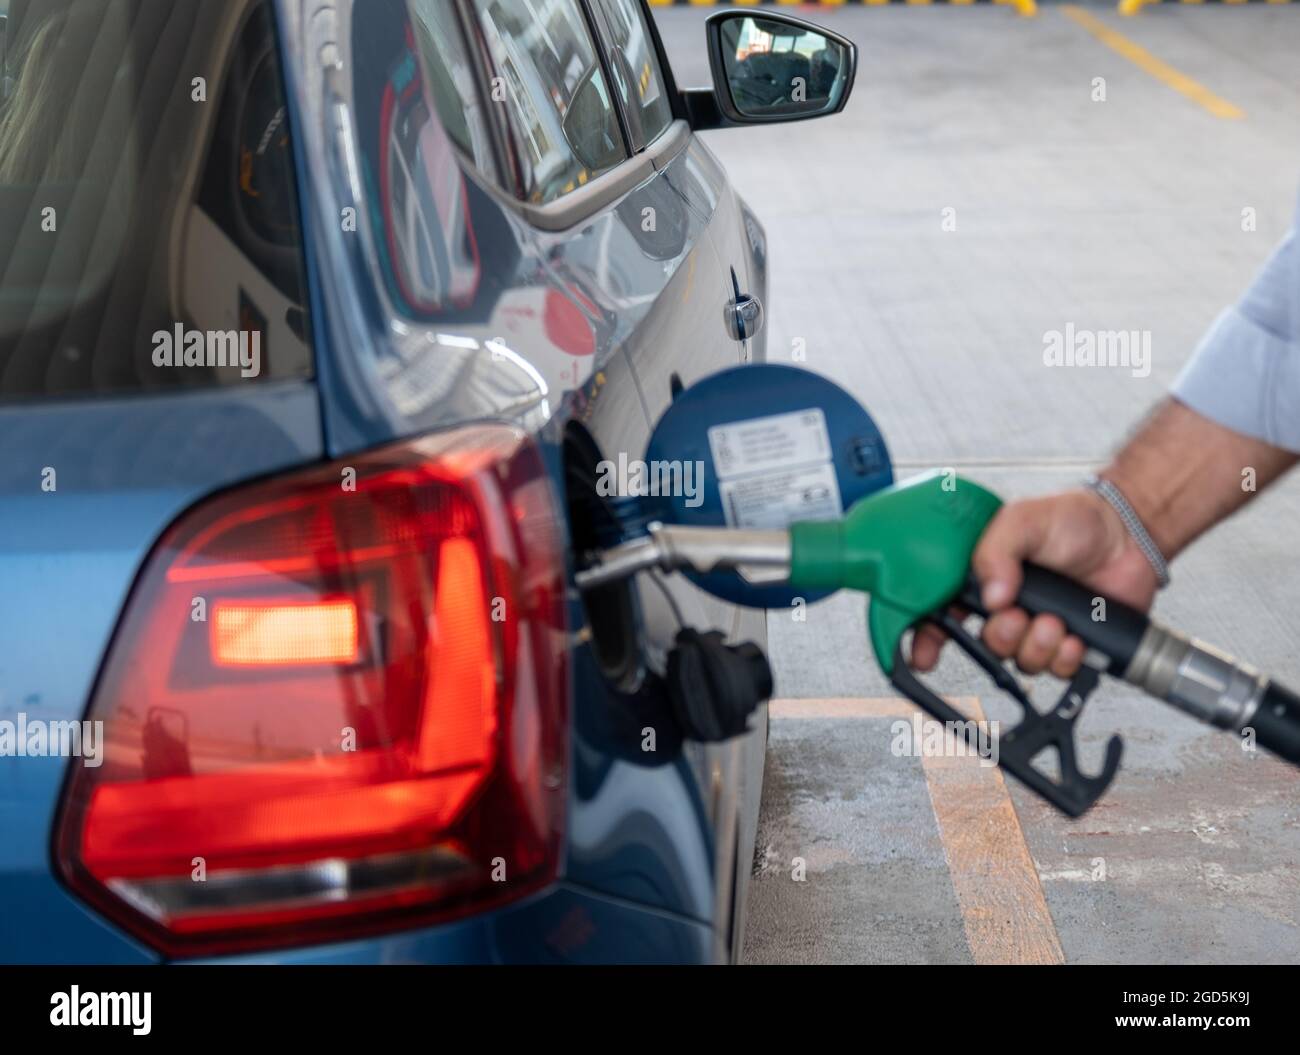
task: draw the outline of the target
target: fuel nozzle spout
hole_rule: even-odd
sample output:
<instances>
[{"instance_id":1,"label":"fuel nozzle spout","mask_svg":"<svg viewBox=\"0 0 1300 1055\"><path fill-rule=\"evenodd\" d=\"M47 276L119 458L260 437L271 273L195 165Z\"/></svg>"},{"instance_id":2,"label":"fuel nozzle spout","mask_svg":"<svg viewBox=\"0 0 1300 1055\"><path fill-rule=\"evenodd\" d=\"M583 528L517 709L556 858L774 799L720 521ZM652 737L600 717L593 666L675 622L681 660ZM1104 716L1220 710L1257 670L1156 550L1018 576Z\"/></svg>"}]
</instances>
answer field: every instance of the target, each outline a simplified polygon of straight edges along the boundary
<instances>
[{"instance_id":1,"label":"fuel nozzle spout","mask_svg":"<svg viewBox=\"0 0 1300 1055\"><path fill-rule=\"evenodd\" d=\"M1269 680L1252 667L1217 649L1150 621L1123 676L1129 683L1211 725L1239 732L1249 726L1266 692Z\"/></svg>"},{"instance_id":2,"label":"fuel nozzle spout","mask_svg":"<svg viewBox=\"0 0 1300 1055\"><path fill-rule=\"evenodd\" d=\"M1253 733L1254 741L1291 762L1300 763L1300 697L1247 664L1211 646L1151 622L1123 676L1126 681L1206 723L1244 735Z\"/></svg>"},{"instance_id":3,"label":"fuel nozzle spout","mask_svg":"<svg viewBox=\"0 0 1300 1055\"><path fill-rule=\"evenodd\" d=\"M756 530L666 525L658 522L649 524L646 534L594 555L593 563L576 573L575 580L580 589L589 590L646 570L674 571L688 570L700 573L731 570L743 575L747 569L765 569L779 573L788 571L791 559L790 534L784 530Z\"/></svg>"}]
</instances>

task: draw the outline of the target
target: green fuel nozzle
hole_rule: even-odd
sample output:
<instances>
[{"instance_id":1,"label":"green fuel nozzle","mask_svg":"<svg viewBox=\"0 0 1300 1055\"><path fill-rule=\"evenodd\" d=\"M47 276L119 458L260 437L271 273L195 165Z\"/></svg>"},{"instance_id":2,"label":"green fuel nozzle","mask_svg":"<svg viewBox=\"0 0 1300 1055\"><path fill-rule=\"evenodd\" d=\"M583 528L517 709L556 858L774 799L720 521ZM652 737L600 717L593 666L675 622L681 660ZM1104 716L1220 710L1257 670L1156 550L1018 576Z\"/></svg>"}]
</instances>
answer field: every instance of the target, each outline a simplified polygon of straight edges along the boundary
<instances>
[{"instance_id":1,"label":"green fuel nozzle","mask_svg":"<svg viewBox=\"0 0 1300 1055\"><path fill-rule=\"evenodd\" d=\"M869 630L877 660L885 672L891 674L899 643L906 630L928 614L956 599L969 579L971 557L979 539L1002 501L988 490L949 471L935 471L888 488L857 502L841 520L795 523L790 527L791 549L790 582L806 588L851 588L871 595Z\"/></svg>"}]
</instances>

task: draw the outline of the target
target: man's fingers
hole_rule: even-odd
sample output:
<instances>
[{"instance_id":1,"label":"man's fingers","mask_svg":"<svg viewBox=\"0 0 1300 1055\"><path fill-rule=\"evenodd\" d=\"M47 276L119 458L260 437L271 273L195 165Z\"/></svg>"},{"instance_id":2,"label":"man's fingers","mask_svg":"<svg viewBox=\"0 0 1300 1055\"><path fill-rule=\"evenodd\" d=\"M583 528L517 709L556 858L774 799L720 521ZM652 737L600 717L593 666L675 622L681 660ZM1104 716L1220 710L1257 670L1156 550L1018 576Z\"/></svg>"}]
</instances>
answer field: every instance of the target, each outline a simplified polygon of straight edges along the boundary
<instances>
[{"instance_id":1,"label":"man's fingers","mask_svg":"<svg viewBox=\"0 0 1300 1055\"><path fill-rule=\"evenodd\" d=\"M1081 639L1072 635L1065 637L1050 665L1050 669L1054 676L1066 680L1072 678L1081 665L1085 650L1085 646Z\"/></svg>"},{"instance_id":2,"label":"man's fingers","mask_svg":"<svg viewBox=\"0 0 1300 1055\"><path fill-rule=\"evenodd\" d=\"M1085 649L1083 642L1075 636L1066 634L1065 626L1058 616L1047 614L1032 617L1020 608L1009 608L991 615L984 624L981 636L990 649L1001 658L1014 658L1018 667L1027 674L1033 675L1049 669L1056 676L1065 679L1072 677L1081 664ZM938 627L927 623L917 628L912 637L910 657L910 667L919 672L929 672L936 666L947 637Z\"/></svg>"},{"instance_id":3,"label":"man's fingers","mask_svg":"<svg viewBox=\"0 0 1300 1055\"><path fill-rule=\"evenodd\" d=\"M1032 556L1042 543L1044 519L1032 503L1016 503L999 510L990 523L973 554L972 567L981 586L983 604L992 613L1012 605L1023 580L1021 562Z\"/></svg>"},{"instance_id":4,"label":"man's fingers","mask_svg":"<svg viewBox=\"0 0 1300 1055\"><path fill-rule=\"evenodd\" d=\"M1065 637L1065 628L1063 622L1056 616L1048 614L1037 616L1033 619L1017 653L1017 665L1027 674L1037 674L1048 667Z\"/></svg>"},{"instance_id":5,"label":"man's fingers","mask_svg":"<svg viewBox=\"0 0 1300 1055\"><path fill-rule=\"evenodd\" d=\"M1001 611L990 617L984 627L982 635L984 641L995 654L1003 658L1009 658L1017 653L1028 627L1029 621L1028 616L1023 610L1016 608Z\"/></svg>"},{"instance_id":6,"label":"man's fingers","mask_svg":"<svg viewBox=\"0 0 1300 1055\"><path fill-rule=\"evenodd\" d=\"M932 670L937 663L942 648L947 636L936 627L927 623L916 629L912 637L911 652L911 667L917 671L926 672Z\"/></svg>"}]
</instances>

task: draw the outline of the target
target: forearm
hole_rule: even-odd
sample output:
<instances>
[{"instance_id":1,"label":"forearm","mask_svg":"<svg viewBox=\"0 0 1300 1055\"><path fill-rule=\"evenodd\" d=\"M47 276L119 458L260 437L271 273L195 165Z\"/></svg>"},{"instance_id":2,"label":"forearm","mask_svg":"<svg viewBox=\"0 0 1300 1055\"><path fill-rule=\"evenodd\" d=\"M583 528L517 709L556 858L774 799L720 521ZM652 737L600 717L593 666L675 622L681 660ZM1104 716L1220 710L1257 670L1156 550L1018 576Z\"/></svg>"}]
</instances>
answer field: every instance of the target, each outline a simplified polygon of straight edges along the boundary
<instances>
[{"instance_id":1,"label":"forearm","mask_svg":"<svg viewBox=\"0 0 1300 1055\"><path fill-rule=\"evenodd\" d=\"M1100 475L1112 481L1128 500L1167 559L1173 557L1197 537L1244 504L1298 461L1296 454L1217 424L1173 398L1161 403Z\"/></svg>"}]
</instances>

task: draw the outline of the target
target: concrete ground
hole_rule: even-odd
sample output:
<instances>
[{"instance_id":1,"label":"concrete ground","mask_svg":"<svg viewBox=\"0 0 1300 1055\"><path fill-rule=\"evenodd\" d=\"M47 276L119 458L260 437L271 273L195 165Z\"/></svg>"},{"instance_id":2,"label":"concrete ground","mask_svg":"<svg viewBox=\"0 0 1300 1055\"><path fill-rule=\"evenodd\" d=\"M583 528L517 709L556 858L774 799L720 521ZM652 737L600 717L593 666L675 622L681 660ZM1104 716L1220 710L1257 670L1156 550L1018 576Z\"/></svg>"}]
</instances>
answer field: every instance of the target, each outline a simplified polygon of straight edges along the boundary
<instances>
[{"instance_id":1,"label":"concrete ground","mask_svg":"<svg viewBox=\"0 0 1300 1055\"><path fill-rule=\"evenodd\" d=\"M769 355L782 362L801 339L808 367L836 379L869 406L888 439L900 474L949 465L1011 497L1068 485L1099 463L1173 378L1218 310L1238 295L1292 220L1300 177L1300 6L1161 6L1124 20L1108 5L1087 6L1083 18L1047 1L1031 20L1002 7L846 7L802 12L856 40L860 73L847 112L827 121L705 134L768 230L770 252ZM1094 761L1113 730L1126 737L1125 765L1104 801L1075 822L973 761L956 771L889 751L899 706L867 653L861 598L840 596L810 610L803 624L773 614L769 628L780 696L797 699L775 706L745 954L750 962L1295 962L1300 959L1300 776L1280 763L1112 683L1093 699L1082 732ZM1292 685L1300 685L1300 477L1271 492L1181 557L1156 611L1164 620L1240 655ZM1046 330L1150 330L1150 376L1114 368L1047 368L1042 361ZM655 11L680 84L707 83L701 8ZM959 660L949 658L930 681L952 695L978 696L990 717L1013 718ZM1175 90L1127 46L1107 46L1107 28L1212 93L1195 98Z\"/></svg>"}]
</instances>

